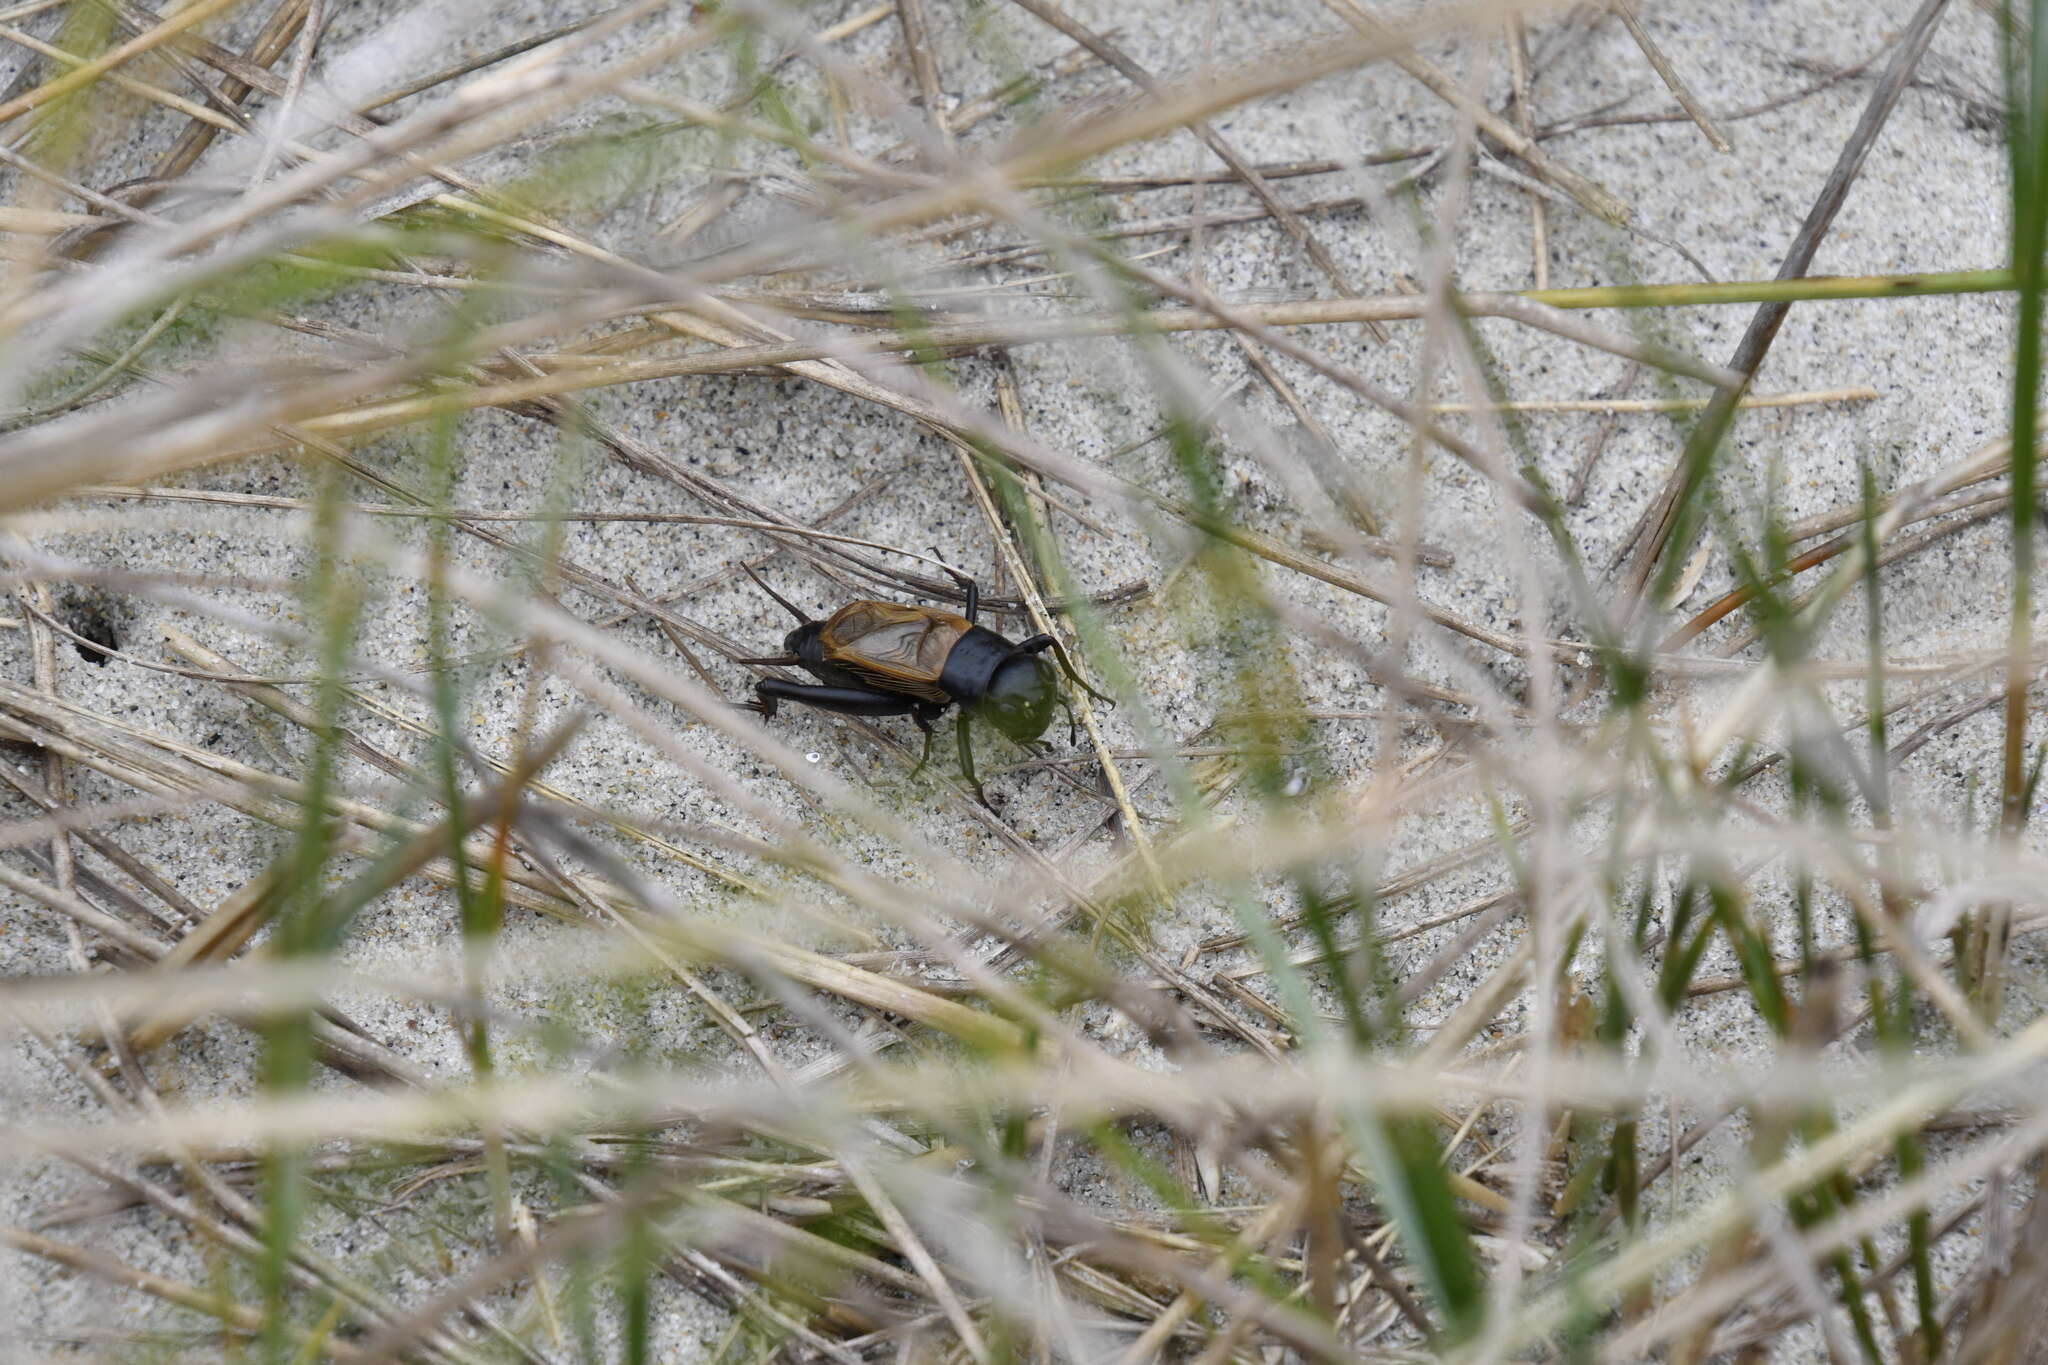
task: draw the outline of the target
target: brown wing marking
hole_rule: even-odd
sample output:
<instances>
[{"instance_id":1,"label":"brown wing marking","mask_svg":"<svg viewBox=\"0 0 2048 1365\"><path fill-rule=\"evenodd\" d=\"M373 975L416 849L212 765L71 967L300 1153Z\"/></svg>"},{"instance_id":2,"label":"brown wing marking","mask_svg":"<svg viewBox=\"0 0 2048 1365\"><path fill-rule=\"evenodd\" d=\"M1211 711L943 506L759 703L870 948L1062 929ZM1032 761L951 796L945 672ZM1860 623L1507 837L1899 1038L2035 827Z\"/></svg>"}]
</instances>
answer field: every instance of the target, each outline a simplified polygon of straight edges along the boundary
<instances>
[{"instance_id":1,"label":"brown wing marking","mask_svg":"<svg viewBox=\"0 0 2048 1365\"><path fill-rule=\"evenodd\" d=\"M828 620L820 634L825 661L889 691L939 703L950 700L937 684L955 642L971 628L963 617L933 609L862 600L843 607Z\"/></svg>"}]
</instances>

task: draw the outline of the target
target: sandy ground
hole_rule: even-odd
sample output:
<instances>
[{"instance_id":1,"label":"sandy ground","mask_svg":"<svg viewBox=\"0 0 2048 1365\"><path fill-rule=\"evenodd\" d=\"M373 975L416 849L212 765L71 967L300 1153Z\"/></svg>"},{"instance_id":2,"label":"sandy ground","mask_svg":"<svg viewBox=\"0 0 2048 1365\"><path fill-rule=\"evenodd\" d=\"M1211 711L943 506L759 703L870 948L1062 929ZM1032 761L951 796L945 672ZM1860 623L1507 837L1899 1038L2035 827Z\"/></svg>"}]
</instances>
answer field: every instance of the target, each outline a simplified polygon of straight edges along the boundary
<instances>
[{"instance_id":1,"label":"sandy ground","mask_svg":"<svg viewBox=\"0 0 2048 1365\"><path fill-rule=\"evenodd\" d=\"M1740 419L1725 487L1727 515L1754 528L1769 497L1793 518L1853 503L1862 466L1893 488L1954 464L2003 430L2011 307L1994 297L1805 304L1795 308L1756 383L1762 393L1868 385L1874 400L1753 412ZM623 433L800 519L883 479L834 529L945 556L993 582L992 549L950 449L905 419L790 377L664 381L596 394L592 411ZM1671 239L1722 280L1771 276L1871 90L1861 77L1726 126L1734 151L1721 155L1686 121L1586 130L1546 145L1631 204L1642 236L1618 231L1565 204L1547 206L1552 285L1698 279ZM1970 99L1996 102L1992 25L1976 6L1952 6L1924 73L1946 85L1906 93L1819 255L1816 274L1994 267L2004 260L2003 148ZM1911 6L1789 1L1646 6L1648 25L1711 111L1746 110L1871 55ZM584 1065L608 1048L721 1064L729 1048L668 989L579 990L570 931L525 913L510 922L495 996L512 1017L568 1020L584 1033ZM94 503L94 522L38 541L47 551L102 565L264 580L302 565L306 520L278 510ZM1438 140L1450 125L1440 102L1384 66L1228 112L1217 126L1255 161L1349 155ZM315 74L341 88L380 88L583 12L571 4L339 4ZM1124 342L1060 342L1011 353L1026 425L1043 443L1091 460L1154 429L1158 387ZM97 665L60 648L63 696L240 761L290 771L306 750L301 734L217 686L121 663ZM2004 629L2007 533L1992 520L1885 574L1891 656L1909 662L1995 645ZM1426 481L1424 537L1455 560L1419 578L1428 599L1488 629L1509 629L1536 605L1519 600L1507 521L1481 477L1437 453ZM1331 21L1309 0L1198 5L1077 0L1069 7L1162 76L1295 40ZM1186 737L1214 719L1229 681L1212 620L1185 594L1108 612L1116 643L1160 727ZM567 792L683 827L750 824L614 719L600 715L550 775ZM282 836L215 806L123 823L117 837L199 906L215 904L282 851ZM1616 22L1570 40L1554 16L1535 25L1540 117L1671 107L1669 97ZM665 597L757 549L743 531L618 523L569 526L564 555L640 592ZM1675 456L1681 428L1664 415L1617 417L1570 525L1592 566L1605 566ZM792 709L777 730L842 777L868 783L952 857L995 867L1003 851L963 813L900 783L901 767L833 719ZM30 1258L0 1254L0 1318L24 1357L52 1346L48 1331L156 1321L156 1308ZM637 178L576 226L632 259L666 264L674 248L660 232L702 193L701 143L673 142L618 174ZM1068 46L1019 10L930 4L946 91L967 98ZM365 915L344 956L364 973L454 977L461 957L449 898L414 882ZM538 505L560 451L549 428L497 413L461 422L459 503L488 508ZM1187 545L1182 529L1094 501L1089 525L1053 519L1080 580L1095 590L1170 578ZM1475 291L1532 285L1529 199L1515 184L1481 173L1457 215L1456 279ZM1628 362L1505 322L1476 327L1515 398L1579 398L1616 392ZM1331 289L1283 232L1266 221L1207 231L1200 270L1219 295L1268 299ZM1281 367L1382 507L1395 506L1409 444L1399 423L1285 360ZM119 594L103 607L125 650L162 661L161 626L179 625L253 673L302 671L304 654L197 614ZM1313 231L1365 293L1421 279L1412 214L1317 213ZM160 1086L184 1102L249 1093L260 1053L250 1034L219 1022L193 1030L158 1059ZM1998 724L1988 712L1921 751L1904 775L1931 819L1956 820L1967 781L1994 781ZM133 1211L64 1230L134 1265L203 1281L203 1251L170 1219ZM339 1001L374 1034L431 1070L459 1071L462 1053L445 1011L356 990ZM1101 820L1100 804L1043 773L991 779L1008 821L1044 850ZM0 1052L0 1104L16 1120L102 1112L36 1043L20 1038ZM1302 333L1332 359L1399 393L1413 390L1422 329L1397 323L1383 343L1353 325ZM638 694L687 747L775 808L826 821L759 761L693 719ZM598 453L572 474L566 501L578 508L696 510L673 485ZM372 585L361 650L397 670L423 664L421 593L397 576ZM1751 313L1736 306L1591 317L1723 362ZM300 310L386 339L426 336L446 315L404 291L363 289ZM26 900L0 893L0 975L17 979L68 971L61 926ZM787 625L776 607L730 573L683 604L704 627L768 652ZM20 1157L0 1177L0 1224L19 1226L98 1187L75 1166ZM487 751L512 734L531 677L524 664L497 659L472 673L463 716ZM1249 525L1292 540L1305 525L1269 469L1242 447L1226 453L1227 492ZM1529 415L1523 432L1543 476L1563 488L1608 420L1576 413ZM1383 608L1269 566L1272 593L1359 641L1381 638ZM1471 802L1400 827L1390 867L1412 866L1487 833L1487 810ZM1297 641L1291 657L1314 706L1375 705L1356 661ZM1429 919L1503 884L1491 859L1385 907L1389 926ZM297 466L259 459L187 475L187 486L296 497L312 486ZM1375 726L1328 722L1311 783L1355 783L1372 770ZM894 23L880 23L838 45L842 60L897 89L912 89ZM100 152L94 183L113 183L152 164L175 125L146 119ZM1443 1016L1516 939L1513 927L1482 943L1416 1005L1418 1021ZM660 1327L662 1357L686 1359L723 1332L721 1315L672 1294ZM1214 391L1247 373L1228 337L1197 334L1171 343L1190 375ZM725 914L714 880L638 850L626 855L684 906ZM1461 688L1489 674L1485 654L1432 637L1413 651L1418 671ZM1099 172L1180 171L1212 162L1185 136L1107 157ZM1113 195L1076 213L1083 224L1183 214L1189 194ZM1190 903L1185 919L1154 926L1166 957L1230 923L1225 908ZM1292 415L1256 380L1239 393L1243 412L1284 444L1305 439ZM1702 1046L1755 1047L1754 1025L1732 1000L1696 1020ZM750 198L696 250L772 228L787 210ZM369 465L418 481L422 447L392 438L361 448ZM1176 485L1169 454L1157 443L1118 461L1120 472L1162 490ZM947 369L967 400L994 405L995 361L974 355ZM1062 104L1120 98L1120 79L1096 66L1059 83ZM837 590L783 559L769 579L800 602L829 607ZM304 621L265 593L221 586L209 595L258 618ZM1862 656L1862 607L1852 600L1821 648L1835 658ZM337 1218L321 1234L336 1253L363 1256L382 1234ZM620 640L682 666L644 616L610 627ZM31 678L25 633L0 629L0 678ZM1181 274L1195 264L1185 235L1137 238L1134 250L1177 245L1151 267ZM482 171L507 178L544 163L540 144L491 157ZM407 733L365 714L358 732L400 754L421 752ZM1396 966L1425 962L1453 940L1448 928L1400 944ZM280 344L274 331L224 337L215 365ZM1350 191L1344 175L1284 182L1299 202ZM457 558L485 575L511 572L505 556L469 540ZM901 851L836 831L883 872L903 872ZM792 1027L772 1039L792 1063L818 1055L819 1039ZM463 620L455 647L485 649L506 639L487 621ZM511 1035L515 1060L552 1065L537 1026ZM1695 608L1734 580L1717 554L1691 595ZM1499 108L1508 84L1497 45L1478 79ZM878 123L857 126L856 149L882 155L897 139ZM415 528L352 525L350 534L420 544ZM544 685L542 723L567 711L567 687ZM566 606L597 621L612 605L570 591ZM1114 742L1136 742L1127 707L1105 718ZM1082 870L1111 856L1101 836L1070 856ZM122 789L83 774L80 799L117 799ZM1444 45L1429 55L1460 74L1472 50ZM649 77L702 95L702 71ZM943 282L1026 277L1043 261ZM1250 203L1241 189L1213 187L1212 209ZM1432 176L1418 207L1440 212L1445 182ZM1731 1133L1701 1149L1709 1169L1739 1140ZM741 670L713 663L719 685L742 696ZM1639 379L1635 397L1698 392ZM2040 981L2025 961L2017 985L2025 1009ZM353 765L347 780L374 791L382 776ZM830 4L804 11L814 28L841 17ZM714 865L745 867L738 855L700 848ZM232 171L236 149L222 144L210 163ZM393 1287L413 1277L385 1259Z\"/></svg>"}]
</instances>

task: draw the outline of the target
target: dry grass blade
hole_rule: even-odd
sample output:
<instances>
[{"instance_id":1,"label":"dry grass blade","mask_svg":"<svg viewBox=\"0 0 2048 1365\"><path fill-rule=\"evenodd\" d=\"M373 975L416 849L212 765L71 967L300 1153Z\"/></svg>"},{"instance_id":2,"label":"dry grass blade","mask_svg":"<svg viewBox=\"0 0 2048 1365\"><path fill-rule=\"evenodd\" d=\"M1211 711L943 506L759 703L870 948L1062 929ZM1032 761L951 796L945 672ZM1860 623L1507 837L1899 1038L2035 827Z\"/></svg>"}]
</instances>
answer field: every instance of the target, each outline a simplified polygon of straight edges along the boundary
<instances>
[{"instance_id":1,"label":"dry grass blade","mask_svg":"<svg viewBox=\"0 0 2048 1365\"><path fill-rule=\"evenodd\" d=\"M1733 148L1725 135L1701 106L1666 55L1645 27L1633 0L1611 0L1613 10L1620 17L1643 54L1712 147L1723 154L1732 152Z\"/></svg>"},{"instance_id":2,"label":"dry grass blade","mask_svg":"<svg viewBox=\"0 0 2048 1365\"><path fill-rule=\"evenodd\" d=\"M1770 302L1758 307L1728 367L1742 377L1739 384L1721 387L1688 442L1683 457L1650 509L1648 526L1634 547L1627 574L1632 588L1641 593L1664 552L1681 508L1687 503L1686 488L1698 485L1730 420L1735 405L1759 369L1790 309L1783 303ZM1807 272L1878 136L1888 120L1947 8L1946 0L1924 0L1906 28L1907 37L1895 53L1779 266L1778 278L1791 280Z\"/></svg>"},{"instance_id":3,"label":"dry grass blade","mask_svg":"<svg viewBox=\"0 0 2048 1365\"><path fill-rule=\"evenodd\" d=\"M24 114L89 86L102 75L115 69L141 54L168 43L181 33L227 9L235 0L196 0L171 18L66 74L0 103L0 124L8 123Z\"/></svg>"}]
</instances>

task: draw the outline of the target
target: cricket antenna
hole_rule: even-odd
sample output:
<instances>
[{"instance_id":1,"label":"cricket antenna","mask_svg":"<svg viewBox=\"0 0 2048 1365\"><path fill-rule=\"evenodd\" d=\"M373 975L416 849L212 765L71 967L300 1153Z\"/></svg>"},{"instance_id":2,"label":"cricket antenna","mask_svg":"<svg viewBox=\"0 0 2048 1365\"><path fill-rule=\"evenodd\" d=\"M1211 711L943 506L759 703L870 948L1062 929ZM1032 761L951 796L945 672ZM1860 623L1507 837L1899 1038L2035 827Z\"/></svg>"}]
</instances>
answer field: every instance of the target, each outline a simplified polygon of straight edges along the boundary
<instances>
[{"instance_id":1,"label":"cricket antenna","mask_svg":"<svg viewBox=\"0 0 2048 1365\"><path fill-rule=\"evenodd\" d=\"M779 594L756 575L751 568L743 563L740 567L755 584L786 609L801 623L808 624L811 618Z\"/></svg>"}]
</instances>

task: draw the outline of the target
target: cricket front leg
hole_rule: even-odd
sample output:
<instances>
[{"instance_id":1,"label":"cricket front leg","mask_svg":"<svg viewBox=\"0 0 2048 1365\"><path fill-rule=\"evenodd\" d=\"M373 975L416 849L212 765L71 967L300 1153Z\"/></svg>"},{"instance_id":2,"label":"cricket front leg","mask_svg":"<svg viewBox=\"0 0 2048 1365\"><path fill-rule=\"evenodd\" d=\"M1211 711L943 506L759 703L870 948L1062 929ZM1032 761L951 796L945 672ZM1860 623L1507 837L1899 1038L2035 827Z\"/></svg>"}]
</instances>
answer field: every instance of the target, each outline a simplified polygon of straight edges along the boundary
<instances>
[{"instance_id":1,"label":"cricket front leg","mask_svg":"<svg viewBox=\"0 0 2048 1365\"><path fill-rule=\"evenodd\" d=\"M981 804L994 814L995 810L976 774L971 747L969 719L967 711L963 708L958 715L956 723L956 734L959 759L963 775L972 788Z\"/></svg>"}]
</instances>

